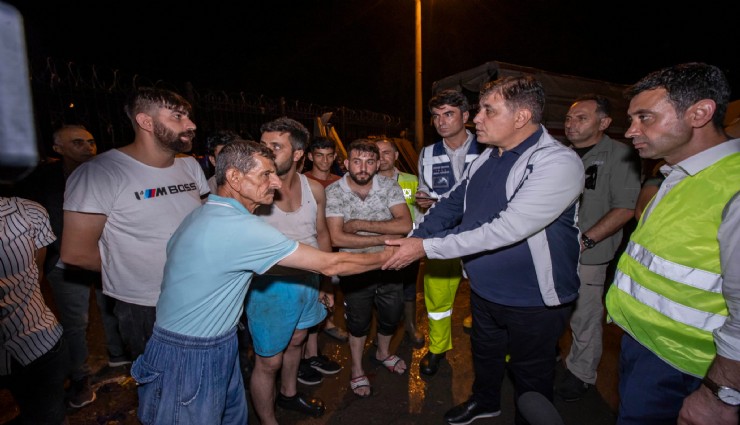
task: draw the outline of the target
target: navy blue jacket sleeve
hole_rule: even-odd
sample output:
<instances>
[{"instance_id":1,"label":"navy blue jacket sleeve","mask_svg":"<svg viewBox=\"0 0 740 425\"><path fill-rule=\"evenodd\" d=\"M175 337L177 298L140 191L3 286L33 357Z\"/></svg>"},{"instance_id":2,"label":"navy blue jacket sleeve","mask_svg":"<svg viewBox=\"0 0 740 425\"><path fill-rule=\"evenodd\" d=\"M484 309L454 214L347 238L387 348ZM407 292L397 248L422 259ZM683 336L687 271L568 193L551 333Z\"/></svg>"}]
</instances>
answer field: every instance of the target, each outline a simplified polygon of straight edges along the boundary
<instances>
[{"instance_id":1,"label":"navy blue jacket sleeve","mask_svg":"<svg viewBox=\"0 0 740 425\"><path fill-rule=\"evenodd\" d=\"M466 190L468 180L467 179L459 183L455 189L446 196L439 200L428 212L424 217L418 228L414 230L411 236L420 238L437 237L446 234L448 230L459 225L462 219L464 212L464 206Z\"/></svg>"}]
</instances>

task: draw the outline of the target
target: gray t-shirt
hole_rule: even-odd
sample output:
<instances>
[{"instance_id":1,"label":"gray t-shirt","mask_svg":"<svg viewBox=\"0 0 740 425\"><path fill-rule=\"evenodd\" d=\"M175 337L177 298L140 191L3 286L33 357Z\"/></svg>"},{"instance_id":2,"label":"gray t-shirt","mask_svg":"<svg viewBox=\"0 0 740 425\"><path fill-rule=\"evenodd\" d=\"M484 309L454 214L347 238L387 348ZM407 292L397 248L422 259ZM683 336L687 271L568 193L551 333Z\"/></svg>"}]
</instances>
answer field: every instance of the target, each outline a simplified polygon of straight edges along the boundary
<instances>
[{"instance_id":1,"label":"gray t-shirt","mask_svg":"<svg viewBox=\"0 0 740 425\"><path fill-rule=\"evenodd\" d=\"M372 187L367 197L363 199L352 191L347 182L350 177L348 173L339 180L326 187L326 217L342 217L345 222L354 219L373 221L385 221L393 218L390 208L399 204L406 204L402 189L396 180L376 174L373 178ZM374 247L360 248L341 248L340 251L353 252L376 252L384 250L384 245ZM372 234L365 232L361 232L357 234Z\"/></svg>"},{"instance_id":2,"label":"gray t-shirt","mask_svg":"<svg viewBox=\"0 0 740 425\"><path fill-rule=\"evenodd\" d=\"M633 148L605 136L591 150L582 157L583 166L595 186L585 186L580 202L578 224L581 232L585 232L589 229L613 208L623 208L634 209L640 189L640 164ZM607 263L613 259L622 239L622 228L613 235L597 244L594 248L586 250L581 254L580 263L590 265Z\"/></svg>"}]
</instances>

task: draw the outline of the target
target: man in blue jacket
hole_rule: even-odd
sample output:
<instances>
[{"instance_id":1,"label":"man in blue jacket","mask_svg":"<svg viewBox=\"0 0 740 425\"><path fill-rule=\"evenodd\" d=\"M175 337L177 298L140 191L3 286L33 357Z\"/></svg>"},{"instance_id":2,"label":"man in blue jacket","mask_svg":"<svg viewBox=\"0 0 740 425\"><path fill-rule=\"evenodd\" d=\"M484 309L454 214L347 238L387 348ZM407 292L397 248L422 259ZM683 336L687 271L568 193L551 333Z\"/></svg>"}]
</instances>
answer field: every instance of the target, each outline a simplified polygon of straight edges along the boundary
<instances>
[{"instance_id":1,"label":"man in blue jacket","mask_svg":"<svg viewBox=\"0 0 740 425\"><path fill-rule=\"evenodd\" d=\"M516 396L536 390L552 401L555 362L552 357L552 350L564 330L579 289L577 269L580 248L576 218L578 199L584 187L584 168L578 155L549 135L541 124L545 97L541 84L532 75L500 79L486 84L480 92L480 108L474 120L478 141L489 146L468 168L464 176L451 191L431 208L411 237L386 242L400 248L383 268L400 268L419 258L461 258L471 284L471 309L473 316L471 339L475 377L472 397L445 413L447 424L467 424L479 418L499 416L501 409L501 386L507 366L514 378Z\"/></svg>"}]
</instances>

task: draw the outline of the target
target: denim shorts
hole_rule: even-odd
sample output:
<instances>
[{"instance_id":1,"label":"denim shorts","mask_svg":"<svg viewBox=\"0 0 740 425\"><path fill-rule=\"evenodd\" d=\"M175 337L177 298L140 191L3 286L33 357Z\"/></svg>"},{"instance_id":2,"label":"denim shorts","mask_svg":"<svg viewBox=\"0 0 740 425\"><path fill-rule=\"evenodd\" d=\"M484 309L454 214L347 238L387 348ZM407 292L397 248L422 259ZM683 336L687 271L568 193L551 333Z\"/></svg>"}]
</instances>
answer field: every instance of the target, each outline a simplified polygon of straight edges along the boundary
<instances>
[{"instance_id":1,"label":"denim shorts","mask_svg":"<svg viewBox=\"0 0 740 425\"><path fill-rule=\"evenodd\" d=\"M238 342L235 328L219 336L206 338L192 337L171 332L155 326L152 337L147 344L145 351L132 365L131 374L138 384L139 407L137 412L139 419L144 425L155 424L191 424L195 425L232 424L246 425L248 416L246 397L238 357Z\"/></svg>"}]
</instances>

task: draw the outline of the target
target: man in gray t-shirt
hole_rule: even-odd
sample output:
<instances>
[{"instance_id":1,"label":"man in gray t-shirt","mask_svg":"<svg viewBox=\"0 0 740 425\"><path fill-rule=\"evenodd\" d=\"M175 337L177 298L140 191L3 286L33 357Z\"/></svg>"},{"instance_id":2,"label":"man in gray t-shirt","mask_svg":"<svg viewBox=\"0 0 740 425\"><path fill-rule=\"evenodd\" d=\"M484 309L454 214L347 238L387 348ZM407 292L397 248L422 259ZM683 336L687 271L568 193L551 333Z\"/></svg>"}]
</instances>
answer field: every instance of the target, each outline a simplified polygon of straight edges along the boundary
<instances>
[{"instance_id":1,"label":"man in gray t-shirt","mask_svg":"<svg viewBox=\"0 0 740 425\"><path fill-rule=\"evenodd\" d=\"M578 400L596 382L596 374L602 351L602 331L604 320L603 292L609 264L613 259L622 239L622 228L634 217L634 209L640 189L639 176L639 162L634 150L625 144L612 139L604 133L611 123L609 100L599 95L585 95L576 100L571 106L565 118L565 133L574 150L581 157L585 171L585 188L581 196L578 223L581 234L581 250L579 272L581 283L579 294L570 322L573 339L569 353L565 360L567 371L565 378L557 385L557 393L568 402Z\"/></svg>"},{"instance_id":2,"label":"man in gray t-shirt","mask_svg":"<svg viewBox=\"0 0 740 425\"><path fill-rule=\"evenodd\" d=\"M376 174L378 169L379 152L376 144L370 140L358 139L348 145L348 158L345 162L348 173L326 188L326 219L333 246L347 252L374 252L384 249L384 240L406 236L412 227L411 217L400 185L393 179ZM403 309L402 275L397 271L385 271L377 270L350 276L344 276L339 280L345 297L347 328L350 334L349 341L352 360L351 387L357 396L366 397L370 395L371 388L362 366L362 354L372 318L373 304L377 309L377 333L378 349L371 359L393 373L402 374L406 369L405 362L390 352L390 341L400 321Z\"/></svg>"}]
</instances>

